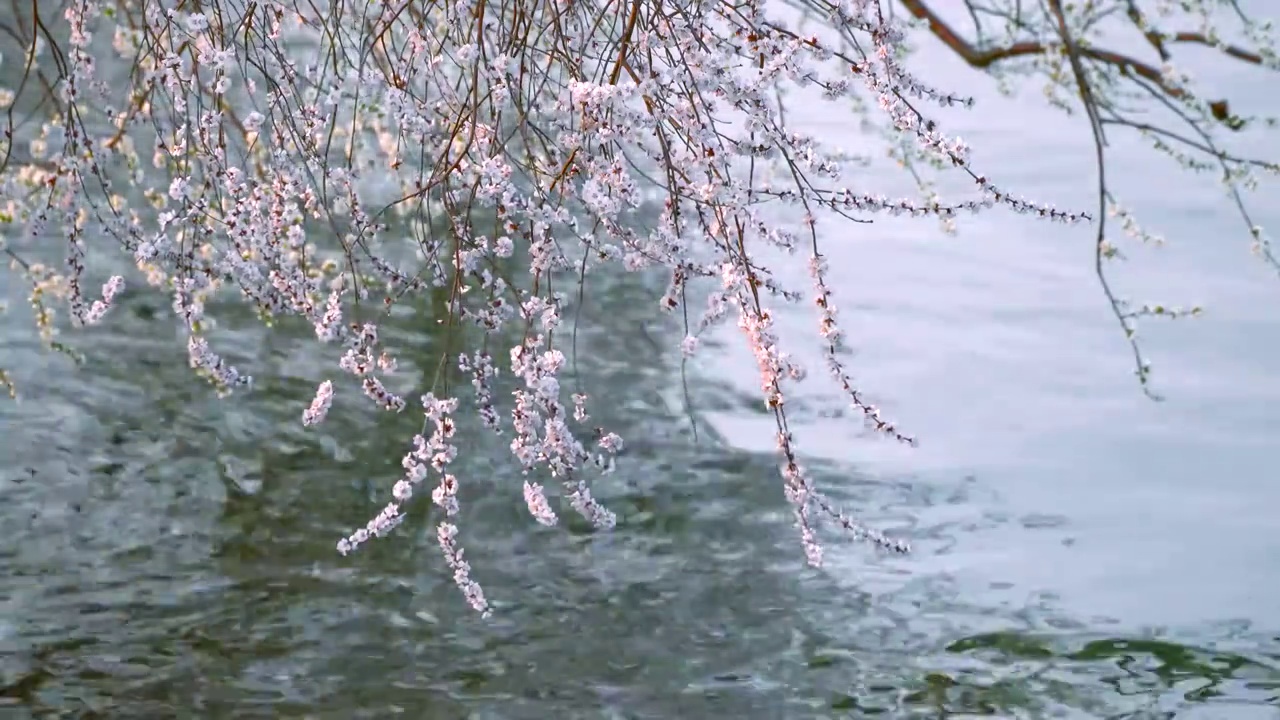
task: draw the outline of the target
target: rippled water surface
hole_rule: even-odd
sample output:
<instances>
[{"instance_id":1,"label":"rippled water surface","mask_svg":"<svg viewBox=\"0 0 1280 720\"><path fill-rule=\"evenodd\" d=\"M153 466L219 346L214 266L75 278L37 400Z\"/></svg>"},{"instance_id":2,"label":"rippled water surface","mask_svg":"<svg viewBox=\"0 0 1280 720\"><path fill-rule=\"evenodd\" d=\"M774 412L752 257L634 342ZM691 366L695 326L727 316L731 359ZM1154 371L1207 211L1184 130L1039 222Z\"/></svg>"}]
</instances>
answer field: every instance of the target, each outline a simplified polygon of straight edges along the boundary
<instances>
[{"instance_id":1,"label":"rippled water surface","mask_svg":"<svg viewBox=\"0 0 1280 720\"><path fill-rule=\"evenodd\" d=\"M957 717L1280 718L1280 495L1273 463L1279 430L1280 279L1248 253L1248 238L1212 183L1197 183L1117 138L1118 192L1171 240L1163 251L1126 248L1133 259L1119 277L1135 299L1206 304L1204 319L1143 327L1165 403L1149 402L1136 390L1124 344L1093 280L1090 233L993 213L967 221L954 239L920 223L877 222L827 243L859 380L923 445L910 452L869 437L818 379L796 396L797 433L820 483L868 522L912 540L916 554L900 559L830 536L825 570L806 569L786 511L750 361L727 333L688 369L700 439L694 444L682 406L680 369L668 352L679 332L655 318L656 288L635 279L601 285L584 311L579 356L582 385L596 396L596 418L630 438L633 449L597 493L621 518L613 533L536 526L528 517L503 446L468 426L463 458L464 546L497 612L486 622L467 611L443 566L423 507L391 538L342 559L333 544L385 502L416 419L379 415L349 391L319 430L300 427L299 410L334 365L295 324L267 331L229 307L218 340L259 379L256 391L221 402L189 374L163 299L134 292L103 327L67 337L87 358L82 366L40 350L12 275L0 275L10 311L0 319L0 355L19 381L24 400L0 406L0 717L620 718ZM957 121L985 172L1030 196L1070 208L1091 206L1086 130L1027 100L1004 100L985 94L977 112ZM440 340L427 307L388 327L390 343L416 349L401 359L405 386L431 373ZM781 310L783 330L800 351L815 321L806 306ZM1275 85L1225 73L1215 79L1256 100ZM1253 197L1260 221L1280 228L1274 185ZM804 284L803 264L781 266L781 275ZM829 122L822 130L857 140L849 129Z\"/></svg>"}]
</instances>

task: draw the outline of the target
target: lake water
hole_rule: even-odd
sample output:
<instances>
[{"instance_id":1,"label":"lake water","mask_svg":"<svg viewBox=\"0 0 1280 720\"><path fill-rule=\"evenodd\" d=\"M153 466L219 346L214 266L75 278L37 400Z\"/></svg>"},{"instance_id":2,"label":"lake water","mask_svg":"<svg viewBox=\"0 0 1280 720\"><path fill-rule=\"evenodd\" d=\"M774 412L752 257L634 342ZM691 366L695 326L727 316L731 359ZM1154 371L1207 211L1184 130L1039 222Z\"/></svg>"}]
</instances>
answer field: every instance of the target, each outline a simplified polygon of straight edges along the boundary
<instances>
[{"instance_id":1,"label":"lake water","mask_svg":"<svg viewBox=\"0 0 1280 720\"><path fill-rule=\"evenodd\" d=\"M222 307L221 345L260 380L256 391L219 402L188 370L164 300L134 292L103 327L66 337L87 357L84 367L40 350L12 275L0 275L10 312L0 318L0 356L19 382L24 401L0 407L0 717L597 718L957 717L1280 718L1280 492L1273 466L1279 424L1280 278L1250 253L1247 235L1214 183L1194 178L1114 137L1117 193L1170 242L1158 252L1132 246L1116 280L1134 299L1206 305L1204 318L1141 326L1163 404L1141 396L1125 346L1093 277L1090 228L1050 226L997 211L964 221L954 239L923 223L881 221L826 242L860 385L923 444L911 451L868 436L816 373L795 398L796 433L821 485L871 524L913 541L914 555L892 558L829 533L826 569L805 568L771 455L772 420L760 410L753 367L731 332L716 338L689 369L699 442L688 431L673 348L679 333L653 312L661 282L616 278L584 309L579 366L598 418L631 440L633 448L598 494L621 518L613 533L536 526L528 516L504 449L474 428L459 466L466 551L497 612L485 622L465 607L444 568L422 508L394 536L343 559L333 543L386 501L415 418L381 416L361 401L341 404L319 429L302 429L298 413L333 365L295 324L265 332L244 312ZM980 91L978 110L955 120L983 172L1023 194L1065 207L1093 210L1088 130L1042 107L1032 92L1011 101ZM400 363L408 382L433 370L433 322L423 309L388 327L389 341L419 348ZM1276 83L1226 66L1197 74L1259 104ZM802 352L816 322L807 306L780 310L783 334ZM1280 228L1274 184L1251 198L1260 223ZM925 61L958 86L971 77L942 54L925 49ZM1280 158L1280 143L1262 138L1253 149ZM847 127L831 122L821 130L857 141ZM802 263L779 271L803 287Z\"/></svg>"}]
</instances>

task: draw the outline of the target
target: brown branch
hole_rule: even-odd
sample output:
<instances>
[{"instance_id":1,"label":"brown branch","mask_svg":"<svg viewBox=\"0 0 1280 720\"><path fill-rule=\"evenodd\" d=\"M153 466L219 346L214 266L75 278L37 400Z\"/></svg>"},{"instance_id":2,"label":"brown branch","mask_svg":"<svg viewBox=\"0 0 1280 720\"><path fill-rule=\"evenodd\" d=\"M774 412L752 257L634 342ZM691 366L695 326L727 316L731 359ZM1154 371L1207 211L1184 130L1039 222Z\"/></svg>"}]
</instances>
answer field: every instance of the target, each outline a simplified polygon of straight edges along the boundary
<instances>
[{"instance_id":1,"label":"brown branch","mask_svg":"<svg viewBox=\"0 0 1280 720\"><path fill-rule=\"evenodd\" d=\"M1262 65L1263 59L1260 55L1236 46L1223 44L1219 45L1215 44L1207 37L1201 33L1191 32L1178 32L1164 38L1177 43L1199 44L1216 48L1227 55L1248 63Z\"/></svg>"},{"instance_id":2,"label":"brown branch","mask_svg":"<svg viewBox=\"0 0 1280 720\"><path fill-rule=\"evenodd\" d=\"M901 5L916 18L925 21L933 34L972 67L983 69L1001 61L1020 57L1043 54L1049 50L1049 46L1035 41L1021 41L1008 46L980 49L962 37L922 0L897 0ZM1122 53L1085 47L1076 47L1080 56L1119 68L1123 72L1131 72L1156 84L1171 97L1183 98L1187 91L1166 83L1159 68ZM1216 45L1201 33L1181 32L1164 38L1172 42L1205 45L1217 48L1227 55L1252 64L1262 64L1263 60L1259 55L1238 47L1229 45ZM1225 101L1213 102L1215 118L1219 115L1218 107L1222 108L1222 114L1227 116Z\"/></svg>"}]
</instances>

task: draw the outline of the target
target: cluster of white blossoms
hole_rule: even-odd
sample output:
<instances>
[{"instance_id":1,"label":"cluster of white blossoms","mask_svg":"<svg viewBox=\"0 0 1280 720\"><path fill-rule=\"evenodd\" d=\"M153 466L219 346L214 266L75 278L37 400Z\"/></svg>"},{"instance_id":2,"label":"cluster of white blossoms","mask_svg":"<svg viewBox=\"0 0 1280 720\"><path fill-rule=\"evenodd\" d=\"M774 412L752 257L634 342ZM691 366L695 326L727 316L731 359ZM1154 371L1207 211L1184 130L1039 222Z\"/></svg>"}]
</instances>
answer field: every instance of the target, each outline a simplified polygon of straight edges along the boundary
<instances>
[{"instance_id":1,"label":"cluster of white blossoms","mask_svg":"<svg viewBox=\"0 0 1280 720\"><path fill-rule=\"evenodd\" d=\"M71 28L69 44L56 52L52 117L20 153L11 122L0 167L0 217L25 233L2 248L31 283L42 331L53 332L48 297L65 297L76 324L100 323L124 290L124 279L111 276L96 299L85 294L87 238L110 239L131 257L142 283L169 294L194 368L224 394L249 384L251 378L218 352L207 309L214 297L239 297L265 319L294 315L313 325L319 352L331 352L334 369L299 416L312 427L345 402L368 402L395 414L416 403L425 416L383 509L337 544L344 554L394 529L424 481L441 513L436 538L459 587L478 612L490 607L465 558L457 524L467 482L449 469L459 453L454 416L469 411L508 442L524 499L535 522L557 524L553 493L597 528L610 528L617 517L593 495L591 480L614 469L623 438L589 423L590 397L565 388L566 356L558 347L566 308L589 275L608 268L664 273L671 281L654 310L684 315L684 330L673 350L690 357L711 327L734 322L755 357L762 403L776 420L781 482L810 564L822 563L821 526L829 523L890 550L907 552L908 544L862 526L818 489L801 463L787 420L789 388L808 375L774 333L776 305L809 299L828 380L873 429L900 442L915 442L867 400L846 365L834 283L819 245L827 228L881 214L943 219L996 207L1067 223L1088 218L1013 195L972 166L968 145L930 118L930 108L971 105L970 99L931 87L906 69L906 28L887 0L810 0L800 4L826 18L826 35L802 35L761 1L528 0L386 0L374 3L214 2L196 14L154 1L68 0L62 18ZM780 88L807 88L834 113L858 104L926 160L971 178L971 195L955 200L892 198L847 186L846 156L788 125ZM426 300L469 346L444 358L434 386L414 388L394 372L397 352L378 331L395 305ZM808 255L811 287L783 287L758 259L766 247ZM67 242L65 269L24 261L21 251L59 235ZM470 390L454 393L453 374L469 380ZM51 53L32 33L30 55ZM499 377L514 383L514 391L497 391ZM925 3L902 3L919 18Z\"/></svg>"}]
</instances>

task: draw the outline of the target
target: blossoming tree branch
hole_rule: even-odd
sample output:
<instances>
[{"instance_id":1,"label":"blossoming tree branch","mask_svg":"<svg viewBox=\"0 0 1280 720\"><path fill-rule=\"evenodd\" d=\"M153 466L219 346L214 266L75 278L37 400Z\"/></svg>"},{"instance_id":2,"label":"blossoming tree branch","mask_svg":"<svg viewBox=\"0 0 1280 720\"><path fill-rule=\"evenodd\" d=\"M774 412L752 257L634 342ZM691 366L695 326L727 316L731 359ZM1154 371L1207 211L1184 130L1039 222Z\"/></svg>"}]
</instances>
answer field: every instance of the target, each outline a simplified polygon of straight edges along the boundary
<instances>
[{"instance_id":1,"label":"blossoming tree branch","mask_svg":"<svg viewBox=\"0 0 1280 720\"><path fill-rule=\"evenodd\" d=\"M966 212L1013 212L1080 226L1094 240L1100 285L1132 347L1141 387L1150 392L1149 369L1133 332L1138 318L1197 310L1128 304L1113 289L1105 268L1118 256L1114 230L1152 240L1107 186L1108 136L1133 132L1191 171L1219 175L1263 261L1277 264L1264 233L1250 217L1245 191L1277 164L1224 149L1231 134L1273 121L1236 115L1236 101L1197 85L1179 66L1179 53L1189 45L1211 49L1222 61L1278 69L1271 25L1228 1L1105 0L1074 2L867 0L387 0L379 2L67 0L60 5L9 0L0 22L7 48L0 91L0 244L13 277L27 283L37 331L57 351L65 328L106 322L126 287L168 295L194 371L226 395L251 384L249 371L221 354L208 310L214 298L237 298L268 322L295 315L313 327L317 352L332 357L331 374L299 408L299 422L312 427L344 404L367 402L394 414L420 408L423 431L405 439L404 471L383 507L336 544L344 555L398 527L408 502L423 493L439 508L438 545L468 603L484 614L491 609L464 556L457 524L468 481L454 473L456 416L468 412L509 441L512 469L534 522L555 525L563 505L604 529L616 519L592 494L592 481L613 468L624 439L590 422L590 396L566 390L573 305L593 275L612 270L665 274L670 283L653 311L672 314L685 331L672 351L691 356L710 327L734 322L757 363L761 401L776 420L781 485L809 564L821 564L820 528L834 525L888 550L906 552L908 544L864 526L813 484L788 425L788 388L807 375L774 334L775 310L783 302L813 306L813 338L825 357L822 382L843 395L870 427L897 442L915 441L869 402L846 363L836 277L821 251L833 232L874 231L877 215L905 215L951 224ZM1049 198L1026 198L971 160L969 148L936 117L941 107L973 105L961 88L937 88L910 49L938 41L966 63L1010 82L1042 86L1050 102L1076 114L1097 145L1097 207L1056 209ZM912 198L871 193L844 154L790 124L785 98L801 92L859 122L911 173L925 164L968 180L968 192L943 198L925 186ZM378 331L395 307L431 302L448 347L430 386L408 387L392 372L402 352ZM759 258L765 248L782 248L808 257L809 286L784 287ZM13 392L23 380L0 368L0 380ZM515 392L497 392L498 377L515 382Z\"/></svg>"}]
</instances>

